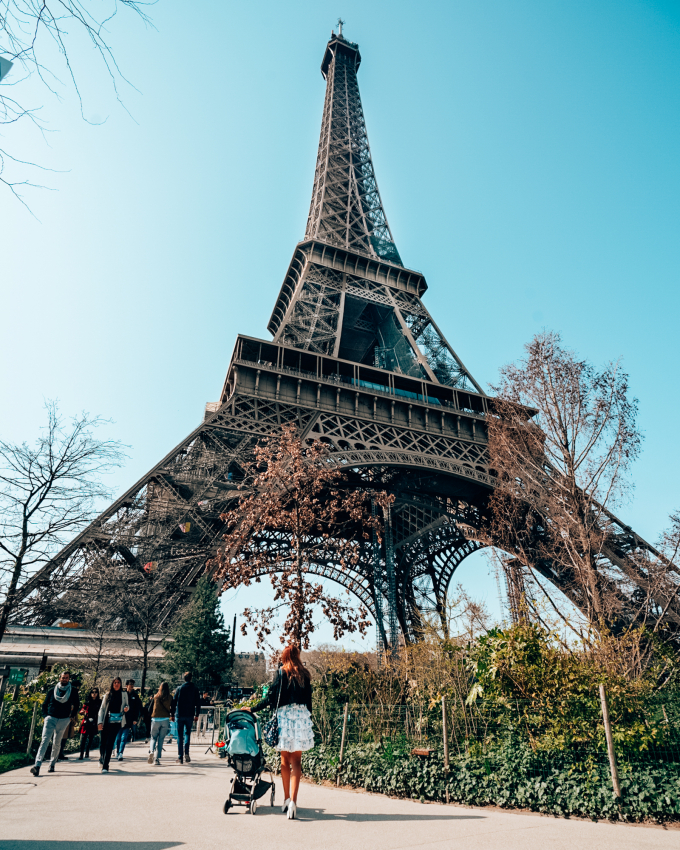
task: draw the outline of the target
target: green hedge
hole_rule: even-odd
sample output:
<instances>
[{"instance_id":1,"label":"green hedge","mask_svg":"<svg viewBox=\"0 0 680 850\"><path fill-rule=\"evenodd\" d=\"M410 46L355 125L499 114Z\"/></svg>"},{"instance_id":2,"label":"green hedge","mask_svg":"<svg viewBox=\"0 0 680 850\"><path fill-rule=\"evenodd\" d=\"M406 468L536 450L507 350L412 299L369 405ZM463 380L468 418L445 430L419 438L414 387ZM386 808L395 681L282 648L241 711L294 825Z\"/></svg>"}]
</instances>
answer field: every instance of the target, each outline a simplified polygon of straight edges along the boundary
<instances>
[{"instance_id":1,"label":"green hedge","mask_svg":"<svg viewBox=\"0 0 680 850\"><path fill-rule=\"evenodd\" d=\"M12 753L0 754L0 773L16 769L33 763L33 759L27 756L25 752L23 753Z\"/></svg>"},{"instance_id":2,"label":"green hedge","mask_svg":"<svg viewBox=\"0 0 680 850\"><path fill-rule=\"evenodd\" d=\"M525 742L514 742L498 747L492 757L464 757L451 760L448 781L445 776L442 753L434 751L429 758L412 757L406 748L401 750L379 744L350 744L345 751L341 783L374 792L413 799L443 801L448 786L450 801L473 805L492 805L509 808L527 808L533 811L565 817L572 815L598 819L660 822L680 819L680 765L646 763L620 767L620 776L623 798L619 803L613 799L611 780L606 764L586 763L566 754L552 755L534 752ZM303 772L315 781L334 780L338 761L338 749L319 746L303 755Z\"/></svg>"},{"instance_id":3,"label":"green hedge","mask_svg":"<svg viewBox=\"0 0 680 850\"><path fill-rule=\"evenodd\" d=\"M14 754L26 749L30 732L33 710L33 703L26 699L14 702L10 693L4 697L4 714L0 731L0 754ZM36 728L36 733L40 735L43 718L42 714L38 708Z\"/></svg>"}]
</instances>

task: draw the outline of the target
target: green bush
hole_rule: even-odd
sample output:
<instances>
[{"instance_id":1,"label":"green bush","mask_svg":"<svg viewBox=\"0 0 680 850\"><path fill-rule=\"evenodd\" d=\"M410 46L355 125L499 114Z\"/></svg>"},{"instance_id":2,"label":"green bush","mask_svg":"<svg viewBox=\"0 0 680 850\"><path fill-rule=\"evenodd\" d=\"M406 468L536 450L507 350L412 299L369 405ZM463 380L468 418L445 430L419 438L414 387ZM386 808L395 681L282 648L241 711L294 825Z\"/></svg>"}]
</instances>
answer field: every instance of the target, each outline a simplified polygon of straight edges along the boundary
<instances>
[{"instance_id":1,"label":"green bush","mask_svg":"<svg viewBox=\"0 0 680 850\"><path fill-rule=\"evenodd\" d=\"M25 766L33 762L33 759L27 756L25 753L8 753L0 755L0 773L1 773Z\"/></svg>"},{"instance_id":2,"label":"green bush","mask_svg":"<svg viewBox=\"0 0 680 850\"><path fill-rule=\"evenodd\" d=\"M405 798L443 801L448 786L450 801L473 805L492 805L508 808L527 808L533 811L565 817L572 815L598 819L660 822L680 819L680 765L652 763L622 766L620 776L623 798L618 802L614 800L607 764L578 760L571 754L547 754L534 750L524 741L508 741L491 754L458 758L451 761L448 779L445 775L442 753L434 751L428 759L410 756L410 745L357 744L346 747L342 772L342 783L374 792ZM303 755L303 772L316 781L335 780L339 751L335 748L319 746Z\"/></svg>"},{"instance_id":3,"label":"green bush","mask_svg":"<svg viewBox=\"0 0 680 850\"><path fill-rule=\"evenodd\" d=\"M640 631L616 640L603 634L593 652L567 652L548 632L534 624L520 623L506 629L494 628L478 638L469 648L466 664L473 680L467 702L470 706L483 699L486 707L493 710L495 722L502 725L519 720L538 747L553 751L582 745L604 747L604 729L602 724L599 684L605 683L615 743L620 753L649 751L665 744L668 731L663 716L654 716L650 710L660 673L667 674L665 659L650 635L648 650L652 659L647 670L637 677L629 675L620 661L628 657L626 639L636 647L646 634Z\"/></svg>"},{"instance_id":4,"label":"green bush","mask_svg":"<svg viewBox=\"0 0 680 850\"><path fill-rule=\"evenodd\" d=\"M26 751L35 704L38 703L33 745L40 740L43 721L41 707L46 694L55 686L62 670L69 668L58 665L51 670L43 673L27 685L21 687L17 700L13 699L12 693L6 693L4 699L4 712L0 734L0 754L12 754ZM83 673L72 671L72 681L78 689L82 701L84 694L82 689ZM67 742L66 751L71 752L79 746L78 735Z\"/></svg>"},{"instance_id":5,"label":"green bush","mask_svg":"<svg viewBox=\"0 0 680 850\"><path fill-rule=\"evenodd\" d=\"M4 700L4 710L2 724L0 731L0 754L12 754L18 751L26 751L33 712L33 704L36 700L20 699L14 702L11 694L6 694ZM42 715L39 708L36 723L36 729L39 730L42 724Z\"/></svg>"}]
</instances>

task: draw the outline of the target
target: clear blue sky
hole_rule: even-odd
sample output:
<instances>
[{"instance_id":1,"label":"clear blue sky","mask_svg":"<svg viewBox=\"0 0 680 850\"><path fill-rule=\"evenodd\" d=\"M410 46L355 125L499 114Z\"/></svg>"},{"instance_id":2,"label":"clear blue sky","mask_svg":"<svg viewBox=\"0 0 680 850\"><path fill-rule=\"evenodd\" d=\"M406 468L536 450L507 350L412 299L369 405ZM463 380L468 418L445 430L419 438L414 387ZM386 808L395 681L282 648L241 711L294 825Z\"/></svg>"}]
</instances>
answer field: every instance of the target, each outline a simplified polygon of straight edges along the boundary
<instances>
[{"instance_id":1,"label":"clear blue sky","mask_svg":"<svg viewBox=\"0 0 680 850\"><path fill-rule=\"evenodd\" d=\"M28 197L37 221L8 196L0 193L2 304L0 432L5 439L32 438L41 423L43 398L58 398L66 414L84 409L116 420L109 432L131 446L129 462L113 482L119 491L130 485L199 422L205 402L218 399L237 332L267 337L266 324L295 244L304 234L325 88L318 66L338 13L346 20L345 34L360 44L363 58L359 79L377 176L391 227L405 264L423 271L430 286L424 302L476 378L485 386L496 379L499 366L520 356L523 344L540 328L560 330L566 344L597 363L622 356L640 405L640 420L647 440L634 472L635 496L620 512L641 535L654 540L679 502L680 455L676 443L680 406L672 381L678 359L680 227L680 5L676 2L549 0L410 2L395 0L234 3L163 0L151 9L155 32L124 13L111 24L111 42L130 86L119 89L130 116L118 105L87 44L78 41L72 57L81 81L85 116L101 125L83 122L76 97L64 87L61 102L29 83L12 91L42 104L48 144L22 126L6 131L5 144L13 153L56 170L38 178L56 191L32 191ZM479 560L460 571L467 585L495 602L495 586ZM226 614L245 602L225 599Z\"/></svg>"}]
</instances>

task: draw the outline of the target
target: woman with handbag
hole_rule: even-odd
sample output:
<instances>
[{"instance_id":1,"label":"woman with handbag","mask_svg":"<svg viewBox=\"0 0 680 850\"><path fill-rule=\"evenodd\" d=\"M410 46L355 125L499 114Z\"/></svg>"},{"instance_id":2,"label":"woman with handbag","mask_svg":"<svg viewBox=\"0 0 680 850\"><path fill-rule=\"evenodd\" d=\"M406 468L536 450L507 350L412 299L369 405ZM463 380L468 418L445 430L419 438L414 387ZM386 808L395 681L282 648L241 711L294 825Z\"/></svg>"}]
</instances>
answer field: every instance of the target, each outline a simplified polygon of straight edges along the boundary
<instances>
[{"instance_id":1,"label":"woman with handbag","mask_svg":"<svg viewBox=\"0 0 680 850\"><path fill-rule=\"evenodd\" d=\"M285 799L282 809L289 819L295 819L297 810L297 798L302 771L301 760L302 752L311 749L314 745L312 721L312 694L310 673L301 662L299 648L295 645L289 645L282 651L280 667L265 698L250 709L255 713L267 706L274 708L274 715L264 728L265 741L281 753L281 774Z\"/></svg>"},{"instance_id":2,"label":"woman with handbag","mask_svg":"<svg viewBox=\"0 0 680 850\"><path fill-rule=\"evenodd\" d=\"M100 749L103 755L102 773L108 773L110 760L116 738L119 731L126 726L126 714L129 708L127 691L122 688L122 681L120 677L115 677L112 682L109 691L104 698L98 716L98 728L102 735L102 741Z\"/></svg>"}]
</instances>

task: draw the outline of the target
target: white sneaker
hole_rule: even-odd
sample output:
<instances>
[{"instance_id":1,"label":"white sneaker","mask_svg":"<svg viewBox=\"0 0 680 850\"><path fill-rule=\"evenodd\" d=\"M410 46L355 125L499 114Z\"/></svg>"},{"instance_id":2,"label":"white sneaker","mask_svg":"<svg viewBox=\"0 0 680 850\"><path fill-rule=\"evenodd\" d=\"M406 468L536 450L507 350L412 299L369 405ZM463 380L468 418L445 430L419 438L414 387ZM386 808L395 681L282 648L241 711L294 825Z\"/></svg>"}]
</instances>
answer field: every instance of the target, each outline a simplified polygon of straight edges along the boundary
<instances>
[{"instance_id":1,"label":"white sneaker","mask_svg":"<svg viewBox=\"0 0 680 850\"><path fill-rule=\"evenodd\" d=\"M297 810L296 803L291 800L289 804L288 809L287 815L288 819L296 819L296 811Z\"/></svg>"},{"instance_id":2,"label":"white sneaker","mask_svg":"<svg viewBox=\"0 0 680 850\"><path fill-rule=\"evenodd\" d=\"M156 766L160 766L161 764L160 759L158 758L156 758L155 763Z\"/></svg>"},{"instance_id":3,"label":"white sneaker","mask_svg":"<svg viewBox=\"0 0 680 850\"><path fill-rule=\"evenodd\" d=\"M120 753L117 757L118 762L123 760L123 755L121 754Z\"/></svg>"},{"instance_id":4,"label":"white sneaker","mask_svg":"<svg viewBox=\"0 0 680 850\"><path fill-rule=\"evenodd\" d=\"M153 764L154 762L154 755L153 753L149 753L147 760L148 765L149 764Z\"/></svg>"},{"instance_id":5,"label":"white sneaker","mask_svg":"<svg viewBox=\"0 0 680 850\"><path fill-rule=\"evenodd\" d=\"M108 774L109 770L103 767L102 768L101 772L104 773Z\"/></svg>"},{"instance_id":6,"label":"white sneaker","mask_svg":"<svg viewBox=\"0 0 680 850\"><path fill-rule=\"evenodd\" d=\"M290 798L286 798L286 799L283 804L281 809L282 813L286 813L291 800Z\"/></svg>"}]
</instances>

